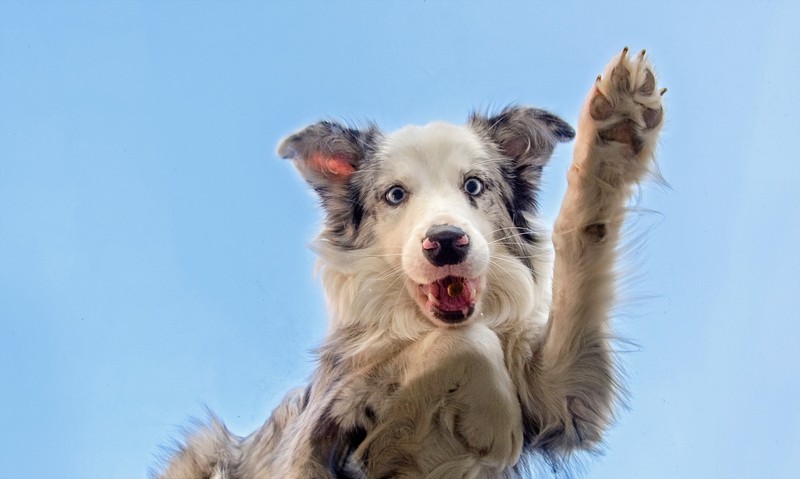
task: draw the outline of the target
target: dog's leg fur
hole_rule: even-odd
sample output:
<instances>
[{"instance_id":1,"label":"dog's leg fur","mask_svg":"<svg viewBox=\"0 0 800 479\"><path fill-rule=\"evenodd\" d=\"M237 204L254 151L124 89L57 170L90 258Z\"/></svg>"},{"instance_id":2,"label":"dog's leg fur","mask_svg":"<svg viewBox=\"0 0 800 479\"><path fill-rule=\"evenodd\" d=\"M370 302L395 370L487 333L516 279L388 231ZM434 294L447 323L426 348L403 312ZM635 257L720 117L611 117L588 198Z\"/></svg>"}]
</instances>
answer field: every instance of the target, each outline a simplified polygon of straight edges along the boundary
<instances>
[{"instance_id":1,"label":"dog's leg fur","mask_svg":"<svg viewBox=\"0 0 800 479\"><path fill-rule=\"evenodd\" d=\"M181 447L171 459L169 465L158 477L173 479L232 479L232 473L239 460L239 438L232 435L222 423L213 418L210 424L198 430L187 439L186 444Z\"/></svg>"},{"instance_id":2,"label":"dog's leg fur","mask_svg":"<svg viewBox=\"0 0 800 479\"><path fill-rule=\"evenodd\" d=\"M634 59L628 59L627 47L621 55L613 59L591 90L580 116L573 163L568 173L568 189L555 225L553 240L556 253L553 282L553 296L547 332L539 349L527 367L525 382L531 388L527 397L522 396L528 448L541 450L552 458L562 457L575 449L592 449L597 443L612 414L612 406L619 386L610 350L609 311L614 298L615 262L621 227L632 188L643 178L650 169L663 114L661 103L662 91L658 91L653 70L643 52Z\"/></svg>"},{"instance_id":3,"label":"dog's leg fur","mask_svg":"<svg viewBox=\"0 0 800 479\"><path fill-rule=\"evenodd\" d=\"M517 392L505 366L503 351L497 335L483 324L471 324L461 328L449 329L437 328L403 352L410 359L399 392L388 399L392 419L383 423L369 434L356 453L357 459L367 464L366 477L426 477L430 479L460 477L467 471L485 471L480 477L497 477L516 462L522 449L522 430Z\"/></svg>"}]
</instances>

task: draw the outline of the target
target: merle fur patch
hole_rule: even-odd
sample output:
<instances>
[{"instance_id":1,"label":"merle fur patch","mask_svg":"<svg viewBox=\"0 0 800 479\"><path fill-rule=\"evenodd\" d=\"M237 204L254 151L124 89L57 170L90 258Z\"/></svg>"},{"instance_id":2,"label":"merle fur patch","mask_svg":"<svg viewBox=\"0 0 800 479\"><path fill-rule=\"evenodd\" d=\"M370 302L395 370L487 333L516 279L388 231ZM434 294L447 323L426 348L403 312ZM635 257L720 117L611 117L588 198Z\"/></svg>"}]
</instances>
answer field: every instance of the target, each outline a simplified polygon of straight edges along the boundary
<instances>
[{"instance_id":1,"label":"merle fur patch","mask_svg":"<svg viewBox=\"0 0 800 479\"><path fill-rule=\"evenodd\" d=\"M526 249L523 243L535 244L538 239L528 220L538 212L538 195L543 169L551 156L558 142L566 142L574 138L575 132L569 124L555 115L540 109L515 106L509 106L496 115L492 116L476 113L472 113L468 124L487 141L496 147L497 159L504 182L500 188L502 201L508 216L507 218L495 218L495 228L498 232L497 237L513 255L518 257L532 269L532 263L525 253Z\"/></svg>"}]
</instances>

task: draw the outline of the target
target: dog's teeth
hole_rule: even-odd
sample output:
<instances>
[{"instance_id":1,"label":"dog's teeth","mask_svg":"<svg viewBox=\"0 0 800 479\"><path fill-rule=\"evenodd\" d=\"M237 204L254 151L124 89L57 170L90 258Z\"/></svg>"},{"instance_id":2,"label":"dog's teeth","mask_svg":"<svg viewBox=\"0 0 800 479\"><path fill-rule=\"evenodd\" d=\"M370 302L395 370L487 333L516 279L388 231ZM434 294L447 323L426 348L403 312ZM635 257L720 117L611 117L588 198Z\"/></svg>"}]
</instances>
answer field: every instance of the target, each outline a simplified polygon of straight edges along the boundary
<instances>
[{"instance_id":1,"label":"dog's teeth","mask_svg":"<svg viewBox=\"0 0 800 479\"><path fill-rule=\"evenodd\" d=\"M462 313L465 317L469 315L469 309L470 308L466 307L462 309Z\"/></svg>"},{"instance_id":2,"label":"dog's teeth","mask_svg":"<svg viewBox=\"0 0 800 479\"><path fill-rule=\"evenodd\" d=\"M427 298L428 296L428 300L433 304L436 304L436 300L433 294L434 293L429 292Z\"/></svg>"}]
</instances>

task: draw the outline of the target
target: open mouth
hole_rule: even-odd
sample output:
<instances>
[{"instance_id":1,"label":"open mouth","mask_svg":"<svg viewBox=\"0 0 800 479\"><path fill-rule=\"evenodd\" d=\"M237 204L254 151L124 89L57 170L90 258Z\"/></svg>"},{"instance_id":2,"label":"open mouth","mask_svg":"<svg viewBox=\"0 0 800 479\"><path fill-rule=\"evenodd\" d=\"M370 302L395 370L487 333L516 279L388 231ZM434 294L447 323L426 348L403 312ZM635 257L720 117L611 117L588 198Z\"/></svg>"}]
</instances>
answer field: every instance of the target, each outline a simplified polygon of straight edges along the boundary
<instances>
[{"instance_id":1,"label":"open mouth","mask_svg":"<svg viewBox=\"0 0 800 479\"><path fill-rule=\"evenodd\" d=\"M477 300L478 278L470 279L452 276L448 276L431 283L418 285L419 291L426 309L432 313L437 319L450 324L456 324L466 320L474 311Z\"/></svg>"}]
</instances>

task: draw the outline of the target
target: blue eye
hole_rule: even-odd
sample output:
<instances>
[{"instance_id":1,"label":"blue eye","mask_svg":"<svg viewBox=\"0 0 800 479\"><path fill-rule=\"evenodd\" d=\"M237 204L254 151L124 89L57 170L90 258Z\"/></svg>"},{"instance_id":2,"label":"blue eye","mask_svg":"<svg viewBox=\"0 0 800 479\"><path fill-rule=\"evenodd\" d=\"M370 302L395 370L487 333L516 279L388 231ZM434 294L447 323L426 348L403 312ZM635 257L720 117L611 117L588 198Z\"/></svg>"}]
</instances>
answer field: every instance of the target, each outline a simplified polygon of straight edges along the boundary
<instances>
[{"instance_id":1,"label":"blue eye","mask_svg":"<svg viewBox=\"0 0 800 479\"><path fill-rule=\"evenodd\" d=\"M483 182L477 178L471 177L465 181L464 186L464 191L468 194L472 196L478 196L483 192L484 186Z\"/></svg>"},{"instance_id":2,"label":"blue eye","mask_svg":"<svg viewBox=\"0 0 800 479\"><path fill-rule=\"evenodd\" d=\"M403 187L397 185L392 187L386 192L385 196L385 200L391 205L398 205L403 202L406 198L407 194Z\"/></svg>"}]
</instances>

